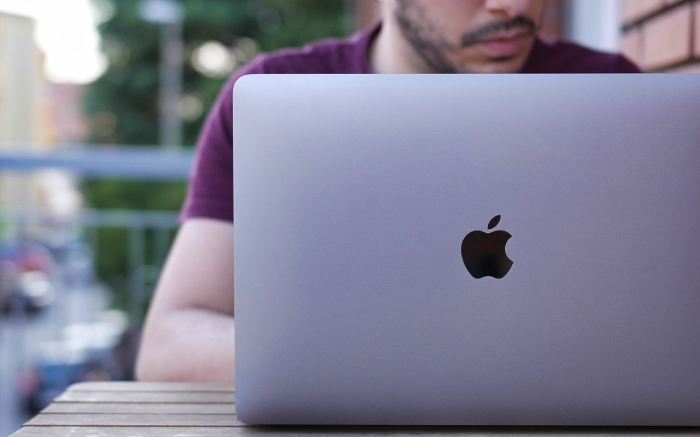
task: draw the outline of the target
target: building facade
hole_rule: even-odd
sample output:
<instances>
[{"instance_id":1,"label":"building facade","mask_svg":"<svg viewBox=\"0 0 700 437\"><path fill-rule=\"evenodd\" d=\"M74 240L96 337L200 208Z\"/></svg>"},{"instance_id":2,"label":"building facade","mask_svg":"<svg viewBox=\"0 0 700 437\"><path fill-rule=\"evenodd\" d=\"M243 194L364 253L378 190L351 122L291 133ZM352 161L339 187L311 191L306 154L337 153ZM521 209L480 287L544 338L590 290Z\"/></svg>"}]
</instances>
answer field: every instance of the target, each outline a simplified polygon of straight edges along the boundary
<instances>
[{"instance_id":1,"label":"building facade","mask_svg":"<svg viewBox=\"0 0 700 437\"><path fill-rule=\"evenodd\" d=\"M45 79L43 55L35 41L35 21L27 17L0 12L0 152L37 152L55 149L71 132L62 132L63 121L56 118L59 113L64 119L74 112L65 107L56 108L56 102L69 102L73 109L80 108L79 97L66 100L64 93L79 94L80 90L74 90L70 87L51 84ZM69 173L50 170L27 174L8 172L0 168L0 212L16 210L21 208L42 209L53 215L71 215L80 208L81 202L74 179Z\"/></svg>"},{"instance_id":2,"label":"building facade","mask_svg":"<svg viewBox=\"0 0 700 437\"><path fill-rule=\"evenodd\" d=\"M39 143L46 131L41 127L43 114L41 97L44 86L41 71L41 56L34 41L35 23L30 18L9 14L0 13L0 151L24 149ZM32 206L35 202L35 179L24 175L16 175L0 172L0 207Z\"/></svg>"}]
</instances>

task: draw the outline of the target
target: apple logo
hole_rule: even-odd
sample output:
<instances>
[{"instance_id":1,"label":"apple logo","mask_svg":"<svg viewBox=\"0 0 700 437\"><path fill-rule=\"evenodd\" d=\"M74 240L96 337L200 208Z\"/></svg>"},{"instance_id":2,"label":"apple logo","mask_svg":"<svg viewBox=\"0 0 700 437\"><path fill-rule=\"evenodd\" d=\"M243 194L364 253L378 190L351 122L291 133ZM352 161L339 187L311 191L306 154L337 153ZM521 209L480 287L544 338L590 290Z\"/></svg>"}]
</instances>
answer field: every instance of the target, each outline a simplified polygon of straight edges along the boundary
<instances>
[{"instance_id":1,"label":"apple logo","mask_svg":"<svg viewBox=\"0 0 700 437\"><path fill-rule=\"evenodd\" d=\"M508 232L502 231L496 231L491 233L487 233L480 231L472 231L463 240L461 248L462 258L465 266L469 272L474 278L479 279L489 276L499 279L505 277L514 263L508 257L505 250L507 242L512 236ZM489 222L488 229L490 230L496 227L500 221L501 217L499 214Z\"/></svg>"}]
</instances>

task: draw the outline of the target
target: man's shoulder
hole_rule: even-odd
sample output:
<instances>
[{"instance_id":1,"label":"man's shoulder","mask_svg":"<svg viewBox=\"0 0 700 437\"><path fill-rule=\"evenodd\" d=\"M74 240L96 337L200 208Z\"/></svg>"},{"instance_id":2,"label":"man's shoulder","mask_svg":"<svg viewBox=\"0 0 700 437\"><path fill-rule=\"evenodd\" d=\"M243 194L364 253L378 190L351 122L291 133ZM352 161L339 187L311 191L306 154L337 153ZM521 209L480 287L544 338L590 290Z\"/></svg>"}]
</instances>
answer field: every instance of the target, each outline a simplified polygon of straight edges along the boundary
<instances>
[{"instance_id":1,"label":"man's shoulder","mask_svg":"<svg viewBox=\"0 0 700 437\"><path fill-rule=\"evenodd\" d=\"M567 41L545 41L537 39L530 57L523 70L524 73L637 73L641 70L633 63L621 54L598 51Z\"/></svg>"},{"instance_id":2,"label":"man's shoulder","mask_svg":"<svg viewBox=\"0 0 700 437\"><path fill-rule=\"evenodd\" d=\"M367 57L369 42L377 28L362 31L345 38L329 38L296 48L287 48L258 55L250 62L232 75L222 90L228 97L235 84L240 77L252 74L354 74L369 73L369 67ZM224 104L230 104L226 100Z\"/></svg>"},{"instance_id":3,"label":"man's shoulder","mask_svg":"<svg viewBox=\"0 0 700 437\"><path fill-rule=\"evenodd\" d=\"M366 55L371 31L363 31L346 38L332 38L319 41L297 48L287 48L272 52L259 55L245 67L238 72L237 76L248 74L342 74L365 73L368 67Z\"/></svg>"},{"instance_id":4,"label":"man's shoulder","mask_svg":"<svg viewBox=\"0 0 700 437\"><path fill-rule=\"evenodd\" d=\"M256 60L257 65L262 73L293 74L344 74L363 73L366 69L366 47L365 34L361 33L345 39L328 39L313 43L300 48L294 48L284 49L259 56Z\"/></svg>"}]
</instances>

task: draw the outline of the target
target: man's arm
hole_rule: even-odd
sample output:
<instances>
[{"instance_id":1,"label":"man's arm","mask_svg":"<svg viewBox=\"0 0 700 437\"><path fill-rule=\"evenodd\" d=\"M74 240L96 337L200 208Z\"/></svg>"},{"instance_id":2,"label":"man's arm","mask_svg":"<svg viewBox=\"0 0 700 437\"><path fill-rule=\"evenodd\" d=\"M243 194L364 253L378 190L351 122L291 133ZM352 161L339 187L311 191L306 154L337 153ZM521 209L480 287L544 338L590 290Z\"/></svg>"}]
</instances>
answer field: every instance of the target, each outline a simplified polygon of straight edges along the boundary
<instances>
[{"instance_id":1,"label":"man's arm","mask_svg":"<svg viewBox=\"0 0 700 437\"><path fill-rule=\"evenodd\" d=\"M204 219L189 219L182 225L169 256L157 287L146 321L136 366L137 379L143 381L185 381L234 383L234 340L233 245L233 223Z\"/></svg>"}]
</instances>

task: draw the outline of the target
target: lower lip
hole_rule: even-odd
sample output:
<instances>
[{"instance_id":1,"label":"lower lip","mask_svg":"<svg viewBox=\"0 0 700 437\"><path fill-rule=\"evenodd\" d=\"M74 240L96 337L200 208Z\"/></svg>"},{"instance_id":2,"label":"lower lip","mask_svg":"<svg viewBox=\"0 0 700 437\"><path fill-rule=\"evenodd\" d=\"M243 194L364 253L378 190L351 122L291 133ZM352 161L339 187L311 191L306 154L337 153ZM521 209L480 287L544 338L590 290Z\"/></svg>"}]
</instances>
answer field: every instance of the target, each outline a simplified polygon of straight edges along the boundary
<instances>
[{"instance_id":1,"label":"lower lip","mask_svg":"<svg viewBox=\"0 0 700 437\"><path fill-rule=\"evenodd\" d=\"M497 58L513 57L521 53L524 48L526 40L525 36L519 36L512 38L488 40L479 42L479 44L486 53L492 57Z\"/></svg>"}]
</instances>

